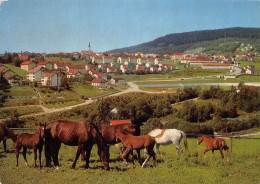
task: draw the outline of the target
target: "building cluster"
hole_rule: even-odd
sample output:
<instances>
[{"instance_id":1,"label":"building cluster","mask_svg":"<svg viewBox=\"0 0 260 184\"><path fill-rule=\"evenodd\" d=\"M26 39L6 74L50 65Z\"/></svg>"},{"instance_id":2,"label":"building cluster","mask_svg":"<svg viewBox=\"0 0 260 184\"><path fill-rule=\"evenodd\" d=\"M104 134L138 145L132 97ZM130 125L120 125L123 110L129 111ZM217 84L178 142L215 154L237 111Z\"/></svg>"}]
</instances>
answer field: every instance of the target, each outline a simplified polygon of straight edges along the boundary
<instances>
[{"instance_id":1,"label":"building cluster","mask_svg":"<svg viewBox=\"0 0 260 184\"><path fill-rule=\"evenodd\" d=\"M167 71L175 70L175 66L164 64L164 61L178 61L183 64L193 67L201 67L202 69L223 70L232 70L235 66L239 67L239 63L236 61L253 61L256 53L248 53L247 55L237 54L236 55L227 57L222 54L217 54L212 56L204 55L186 54L182 53L168 54L161 56L158 54L145 54L141 52L131 53L95 53L91 50L90 43L87 51L68 53L53 53L49 54L41 52L40 57L73 57L75 60L82 59L89 62L90 64L83 65L76 65L69 62L55 61L48 61L38 62L37 58L29 58L29 53L24 53L18 54L19 58L23 61L21 64L21 69L27 71L27 79L31 82L40 82L42 86L57 86L61 85L61 77L65 76L69 79L76 78L80 78L82 75L87 73L93 77L92 86L101 88L105 88L107 82L120 86L120 85L124 85L127 83L121 78L114 78L108 81L108 74L118 73L127 74L163 73ZM1 76L7 79L11 84L21 84L24 82L23 78L17 75L6 67L2 65L0 65ZM251 65L244 68L246 74L255 74L254 66Z\"/></svg>"}]
</instances>

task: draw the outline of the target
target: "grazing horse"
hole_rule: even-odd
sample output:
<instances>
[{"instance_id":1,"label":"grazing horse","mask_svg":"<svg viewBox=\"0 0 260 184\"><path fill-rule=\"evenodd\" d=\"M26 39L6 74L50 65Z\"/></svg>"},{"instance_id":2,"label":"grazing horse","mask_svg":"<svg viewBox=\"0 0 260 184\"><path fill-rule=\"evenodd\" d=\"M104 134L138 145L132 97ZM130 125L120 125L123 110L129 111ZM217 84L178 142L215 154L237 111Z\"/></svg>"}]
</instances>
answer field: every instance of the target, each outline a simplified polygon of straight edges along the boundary
<instances>
[{"instance_id":1,"label":"grazing horse","mask_svg":"<svg viewBox=\"0 0 260 184\"><path fill-rule=\"evenodd\" d=\"M34 166L36 169L37 151L38 149L39 151L39 166L41 169L41 155L44 143L43 139L44 135L44 132L46 125L44 126L40 126L39 131L33 134L26 133L22 133L17 136L17 139L14 145L14 147L16 154L16 167L18 167L19 152L22 147L23 147L23 155L25 162L25 163L28 168L28 163L26 157L27 148L33 148L34 154Z\"/></svg>"},{"instance_id":2,"label":"grazing horse","mask_svg":"<svg viewBox=\"0 0 260 184\"><path fill-rule=\"evenodd\" d=\"M131 158L133 163L133 168L135 168L133 153L133 150L140 150L145 148L147 150L148 154L147 158L146 159L142 165L142 169L144 167L146 163L150 158L152 155L154 162L154 167L156 164L155 151L154 153L153 148L155 144L155 138L151 136L147 135L137 136L135 136L131 134L125 134L119 129L115 129L116 139L120 139L122 142L125 149L124 153L123 153L122 157L124 164L130 168L126 160L126 156L129 154L131 154ZM139 154L138 157L140 163L141 161L140 155Z\"/></svg>"},{"instance_id":3,"label":"grazing horse","mask_svg":"<svg viewBox=\"0 0 260 184\"><path fill-rule=\"evenodd\" d=\"M14 134L13 131L12 131L4 124L0 123L0 143L3 139L4 152L7 152L6 147L6 141L9 137L10 138L13 140L14 143L16 141L17 135Z\"/></svg>"},{"instance_id":4,"label":"grazing horse","mask_svg":"<svg viewBox=\"0 0 260 184\"><path fill-rule=\"evenodd\" d=\"M228 163L229 161L229 148L226 143L225 140L226 139L220 138L213 138L209 136L203 135L199 137L198 136L198 141L197 143L198 145L202 142L204 141L206 145L206 149L204 151L204 158L206 158L206 152L210 151L211 149L212 151L213 156L214 154L214 150L220 150L221 156L223 160L224 156L224 155L222 151L223 149L226 150L227 160Z\"/></svg>"},{"instance_id":5,"label":"grazing horse","mask_svg":"<svg viewBox=\"0 0 260 184\"><path fill-rule=\"evenodd\" d=\"M71 146L78 146L78 147L75 159L72 165L72 168L75 168L78 159L83 150L86 152L86 168L89 168L89 159L91 151L93 145L97 143L98 149L98 153L99 153L104 164L105 170L109 170L109 155L108 148L101 135L96 125L92 123L83 121L76 121L60 120L50 124L46 127L45 140L45 146L46 166L50 165L51 157L57 170L59 165L58 158L58 154L62 143Z\"/></svg>"},{"instance_id":6,"label":"grazing horse","mask_svg":"<svg viewBox=\"0 0 260 184\"><path fill-rule=\"evenodd\" d=\"M186 135L184 132L176 129L155 129L150 132L147 134L154 137L157 136L157 137L155 140L156 144L155 145L155 151L161 155L162 155L159 150L159 146L162 145L168 145L172 143L175 144L178 153L182 153L183 151L180 145L182 138L184 138L184 143L186 151L188 148L187 140Z\"/></svg>"}]
</instances>

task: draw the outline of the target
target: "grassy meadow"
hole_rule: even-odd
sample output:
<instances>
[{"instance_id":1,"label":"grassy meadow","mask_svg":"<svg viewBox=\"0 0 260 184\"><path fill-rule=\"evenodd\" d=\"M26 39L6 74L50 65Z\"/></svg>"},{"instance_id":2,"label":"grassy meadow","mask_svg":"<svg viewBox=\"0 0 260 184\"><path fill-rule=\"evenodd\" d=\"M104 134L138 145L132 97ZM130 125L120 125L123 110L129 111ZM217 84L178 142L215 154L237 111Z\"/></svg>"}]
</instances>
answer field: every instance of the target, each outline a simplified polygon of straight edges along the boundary
<instances>
[{"instance_id":1,"label":"grassy meadow","mask_svg":"<svg viewBox=\"0 0 260 184\"><path fill-rule=\"evenodd\" d=\"M205 148L204 142L199 147L196 143L197 139L189 138L188 143L189 147L188 152L184 150L184 155L180 156L176 153L176 149L173 145L163 146L160 147L163 156L157 155L157 166L154 167L151 159L143 170L136 160L136 168L129 169L123 164L118 150L113 145L110 150L110 171L104 171L102 168L103 164L98 161L97 148L95 145L90 156L90 169L84 169L84 162L78 161L75 169L70 169L76 153L76 147L71 147L62 145L59 156L61 166L59 170L52 168L33 168L33 152L29 151L27 155L28 162L31 168L26 168L21 153L19 160L19 168L16 169L15 153L3 153L3 148L1 143L0 150L0 182L4 184L35 183L63 184L72 183L147 183L151 184L156 183L230 183L260 183L260 177L259 171L260 167L260 147L259 140L237 139L233 140L233 150L230 156L230 162L228 163L220 158L220 153L216 150L214 157L209 151L205 161L202 153ZM8 150L12 149L13 143L8 139ZM227 143L230 147L230 140L227 140ZM143 152L141 157L144 159ZM131 167L133 163L129 163Z\"/></svg>"}]
</instances>

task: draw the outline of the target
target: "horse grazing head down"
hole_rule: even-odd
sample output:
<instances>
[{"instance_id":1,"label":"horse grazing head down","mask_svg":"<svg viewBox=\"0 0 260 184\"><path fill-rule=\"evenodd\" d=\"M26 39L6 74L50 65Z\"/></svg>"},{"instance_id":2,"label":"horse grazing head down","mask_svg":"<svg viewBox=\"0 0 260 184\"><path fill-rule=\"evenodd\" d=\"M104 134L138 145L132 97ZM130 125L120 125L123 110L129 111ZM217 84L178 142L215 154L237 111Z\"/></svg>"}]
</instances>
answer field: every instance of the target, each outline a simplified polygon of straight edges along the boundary
<instances>
[{"instance_id":1,"label":"horse grazing head down","mask_svg":"<svg viewBox=\"0 0 260 184\"><path fill-rule=\"evenodd\" d=\"M110 169L109 166L109 149L107 145L103 139L103 138L97 126L92 123L89 123L91 130L90 130L92 135L96 141L98 148L98 153L101 158L102 161L104 165L104 168L105 170L109 170Z\"/></svg>"}]
</instances>

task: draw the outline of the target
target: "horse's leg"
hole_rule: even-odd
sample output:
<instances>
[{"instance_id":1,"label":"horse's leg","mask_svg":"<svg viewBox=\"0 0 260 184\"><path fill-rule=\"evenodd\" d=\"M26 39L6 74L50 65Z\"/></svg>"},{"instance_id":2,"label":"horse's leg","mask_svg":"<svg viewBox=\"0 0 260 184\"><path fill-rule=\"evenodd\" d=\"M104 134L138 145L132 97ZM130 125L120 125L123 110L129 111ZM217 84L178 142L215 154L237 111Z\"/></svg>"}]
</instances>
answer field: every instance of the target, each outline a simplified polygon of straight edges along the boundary
<instances>
[{"instance_id":1,"label":"horse's leg","mask_svg":"<svg viewBox=\"0 0 260 184\"><path fill-rule=\"evenodd\" d=\"M138 156L138 160L141 166L142 162L140 154L140 150L136 150Z\"/></svg>"},{"instance_id":2,"label":"horse's leg","mask_svg":"<svg viewBox=\"0 0 260 184\"><path fill-rule=\"evenodd\" d=\"M52 144L51 151L52 149L51 154L53 159L54 165L56 168L57 169L59 169L59 165L58 156L59 150L61 146L61 143L57 142L55 142Z\"/></svg>"},{"instance_id":3,"label":"horse's leg","mask_svg":"<svg viewBox=\"0 0 260 184\"><path fill-rule=\"evenodd\" d=\"M162 156L162 154L159 150L159 146L161 146L159 144L155 144L155 151Z\"/></svg>"},{"instance_id":4,"label":"horse's leg","mask_svg":"<svg viewBox=\"0 0 260 184\"><path fill-rule=\"evenodd\" d=\"M146 159L142 165L142 169L144 167L146 163L150 158L151 157L149 152L148 151L148 155Z\"/></svg>"},{"instance_id":5,"label":"horse's leg","mask_svg":"<svg viewBox=\"0 0 260 184\"><path fill-rule=\"evenodd\" d=\"M224 157L224 155L222 151L222 148L219 149L221 156L222 160Z\"/></svg>"},{"instance_id":6,"label":"horse's leg","mask_svg":"<svg viewBox=\"0 0 260 184\"><path fill-rule=\"evenodd\" d=\"M212 155L214 158L214 150L212 150Z\"/></svg>"},{"instance_id":7,"label":"horse's leg","mask_svg":"<svg viewBox=\"0 0 260 184\"><path fill-rule=\"evenodd\" d=\"M227 161L227 162L231 161L229 159L229 150L228 149L224 150L226 151Z\"/></svg>"},{"instance_id":8,"label":"horse's leg","mask_svg":"<svg viewBox=\"0 0 260 184\"><path fill-rule=\"evenodd\" d=\"M133 149L129 148L126 148L123 154L122 153L122 158L125 165L129 168L130 168L130 167L127 162L125 157L129 154L128 153Z\"/></svg>"},{"instance_id":9,"label":"horse's leg","mask_svg":"<svg viewBox=\"0 0 260 184\"><path fill-rule=\"evenodd\" d=\"M207 152L211 149L206 148L204 151L204 159L206 159L206 152Z\"/></svg>"},{"instance_id":10,"label":"horse's leg","mask_svg":"<svg viewBox=\"0 0 260 184\"><path fill-rule=\"evenodd\" d=\"M82 144L81 143L78 147L75 159L72 165L72 168L75 168L76 164L77 161L83 149L84 145ZM88 154L88 153L87 152L87 154ZM86 157L86 159L87 159L87 158Z\"/></svg>"},{"instance_id":11,"label":"horse's leg","mask_svg":"<svg viewBox=\"0 0 260 184\"><path fill-rule=\"evenodd\" d=\"M43 146L42 144L39 148L39 164L40 170L42 168L41 161L41 157Z\"/></svg>"},{"instance_id":12,"label":"horse's leg","mask_svg":"<svg viewBox=\"0 0 260 184\"><path fill-rule=\"evenodd\" d=\"M93 145L94 144L89 144L87 145L84 146L85 153L86 151L86 155L85 159L86 163L85 168L89 168L89 160L91 152ZM101 157L100 158L102 161Z\"/></svg>"},{"instance_id":13,"label":"horse's leg","mask_svg":"<svg viewBox=\"0 0 260 184\"><path fill-rule=\"evenodd\" d=\"M25 147L23 147L23 155L25 162L27 169L28 167L28 163L26 157L27 148Z\"/></svg>"},{"instance_id":14,"label":"horse's leg","mask_svg":"<svg viewBox=\"0 0 260 184\"><path fill-rule=\"evenodd\" d=\"M135 168L134 160L133 149L130 153L130 157L132 161L133 165L133 168ZM137 151L137 150L136 149L136 151ZM140 152L139 151L139 153L140 153Z\"/></svg>"},{"instance_id":15,"label":"horse's leg","mask_svg":"<svg viewBox=\"0 0 260 184\"><path fill-rule=\"evenodd\" d=\"M37 148L36 145L33 149L34 153L34 168L36 168L37 154Z\"/></svg>"},{"instance_id":16,"label":"horse's leg","mask_svg":"<svg viewBox=\"0 0 260 184\"><path fill-rule=\"evenodd\" d=\"M21 147L22 146L17 146L15 147L16 155L16 166L18 169L18 164L19 154Z\"/></svg>"},{"instance_id":17,"label":"horse's leg","mask_svg":"<svg viewBox=\"0 0 260 184\"><path fill-rule=\"evenodd\" d=\"M6 145L6 140L4 138L3 140L4 152L7 152Z\"/></svg>"}]
</instances>

